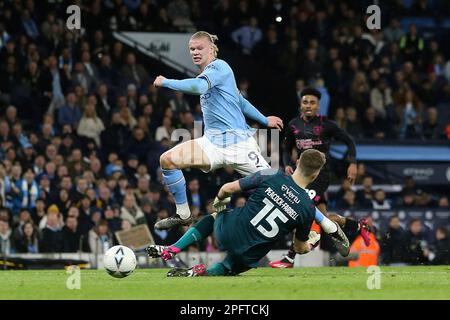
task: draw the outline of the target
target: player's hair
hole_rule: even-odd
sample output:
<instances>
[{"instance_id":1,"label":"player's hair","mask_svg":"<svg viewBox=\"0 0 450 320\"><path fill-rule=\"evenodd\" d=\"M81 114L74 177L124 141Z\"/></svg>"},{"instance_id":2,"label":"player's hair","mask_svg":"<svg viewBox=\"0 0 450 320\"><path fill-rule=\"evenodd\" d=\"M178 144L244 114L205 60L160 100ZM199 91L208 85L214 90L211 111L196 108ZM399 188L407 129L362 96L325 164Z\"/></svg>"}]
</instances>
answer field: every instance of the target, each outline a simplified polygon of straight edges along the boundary
<instances>
[{"instance_id":1,"label":"player's hair","mask_svg":"<svg viewBox=\"0 0 450 320\"><path fill-rule=\"evenodd\" d=\"M218 40L218 39L217 35L214 35L209 33L205 31L198 31L191 36L191 39L203 38L207 38L211 43L213 47L215 56L216 58L219 50L216 44L215 44Z\"/></svg>"},{"instance_id":2,"label":"player's hair","mask_svg":"<svg viewBox=\"0 0 450 320\"><path fill-rule=\"evenodd\" d=\"M308 87L304 89L303 90L300 97L302 98L303 96L310 95L317 97L319 101L321 98L321 92L316 89L312 87Z\"/></svg>"},{"instance_id":3,"label":"player's hair","mask_svg":"<svg viewBox=\"0 0 450 320\"><path fill-rule=\"evenodd\" d=\"M308 177L313 175L320 171L324 165L326 161L325 154L315 149L310 149L303 152L300 156L298 165L301 172L303 176Z\"/></svg>"}]
</instances>

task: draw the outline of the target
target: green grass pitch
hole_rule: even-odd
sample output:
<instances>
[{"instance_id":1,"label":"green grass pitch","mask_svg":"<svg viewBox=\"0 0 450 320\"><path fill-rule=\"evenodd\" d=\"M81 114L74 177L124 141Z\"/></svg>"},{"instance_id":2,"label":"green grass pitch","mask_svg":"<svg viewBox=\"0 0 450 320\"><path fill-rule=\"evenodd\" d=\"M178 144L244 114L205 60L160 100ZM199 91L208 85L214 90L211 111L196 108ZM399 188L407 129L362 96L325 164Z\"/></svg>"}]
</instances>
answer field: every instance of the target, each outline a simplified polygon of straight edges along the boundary
<instances>
[{"instance_id":1,"label":"green grass pitch","mask_svg":"<svg viewBox=\"0 0 450 320\"><path fill-rule=\"evenodd\" d=\"M66 283L69 275L63 270L0 271L0 299L149 299L153 300L170 299L193 299L197 300L220 299L247 299L251 300L276 299L421 299L450 299L450 265L440 267L381 267L381 288L372 290L367 289L367 280L370 275L364 268L353 269L336 267L280 269L261 268L252 270L236 277L166 278L167 269L138 269L127 278L115 279L102 270L81 270L81 289L67 290Z\"/></svg>"}]
</instances>

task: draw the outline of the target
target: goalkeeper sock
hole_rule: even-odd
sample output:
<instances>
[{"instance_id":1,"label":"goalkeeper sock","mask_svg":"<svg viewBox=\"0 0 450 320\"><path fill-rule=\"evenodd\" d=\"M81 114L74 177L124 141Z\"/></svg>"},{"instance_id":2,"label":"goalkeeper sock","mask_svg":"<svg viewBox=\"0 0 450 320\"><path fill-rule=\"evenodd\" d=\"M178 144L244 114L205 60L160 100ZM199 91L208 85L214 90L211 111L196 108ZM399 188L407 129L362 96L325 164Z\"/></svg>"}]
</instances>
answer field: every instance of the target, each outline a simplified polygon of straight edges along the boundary
<instances>
[{"instance_id":1,"label":"goalkeeper sock","mask_svg":"<svg viewBox=\"0 0 450 320\"><path fill-rule=\"evenodd\" d=\"M289 250L287 255L284 258L290 262L290 263L294 263L294 261L296 254L295 249L294 251L293 246L291 246L290 250Z\"/></svg>"},{"instance_id":2,"label":"goalkeeper sock","mask_svg":"<svg viewBox=\"0 0 450 320\"><path fill-rule=\"evenodd\" d=\"M337 231L337 225L332 221L325 216L321 211L316 208L315 216L315 220L328 235Z\"/></svg>"},{"instance_id":3,"label":"goalkeeper sock","mask_svg":"<svg viewBox=\"0 0 450 320\"><path fill-rule=\"evenodd\" d=\"M214 218L211 214L203 218L187 231L176 243L171 246L171 249L175 248L175 250L178 249L180 251L186 248L190 245L194 243L199 242L206 238L213 232L214 226Z\"/></svg>"},{"instance_id":4,"label":"goalkeeper sock","mask_svg":"<svg viewBox=\"0 0 450 320\"><path fill-rule=\"evenodd\" d=\"M210 269L209 267L206 271L206 274L209 276L223 276L227 274L228 272L228 271L222 263L215 263Z\"/></svg>"}]
</instances>

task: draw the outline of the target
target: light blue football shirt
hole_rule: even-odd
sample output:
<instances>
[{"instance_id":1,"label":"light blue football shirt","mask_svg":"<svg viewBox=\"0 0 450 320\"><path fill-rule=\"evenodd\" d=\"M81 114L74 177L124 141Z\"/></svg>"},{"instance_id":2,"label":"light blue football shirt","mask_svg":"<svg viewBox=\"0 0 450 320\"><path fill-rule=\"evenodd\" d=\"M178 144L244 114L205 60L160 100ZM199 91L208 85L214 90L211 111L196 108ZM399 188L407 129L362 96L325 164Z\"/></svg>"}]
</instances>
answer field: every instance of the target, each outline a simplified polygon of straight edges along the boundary
<instances>
[{"instance_id":1,"label":"light blue football shirt","mask_svg":"<svg viewBox=\"0 0 450 320\"><path fill-rule=\"evenodd\" d=\"M208 91L200 96L200 102L203 114L205 129L205 136L214 144L221 147L225 147L247 139L254 134L256 130L248 126L240 105L240 94L236 84L234 74L230 66L224 61L220 59L216 59L207 65L202 73L197 77L205 79L208 83Z\"/></svg>"}]
</instances>

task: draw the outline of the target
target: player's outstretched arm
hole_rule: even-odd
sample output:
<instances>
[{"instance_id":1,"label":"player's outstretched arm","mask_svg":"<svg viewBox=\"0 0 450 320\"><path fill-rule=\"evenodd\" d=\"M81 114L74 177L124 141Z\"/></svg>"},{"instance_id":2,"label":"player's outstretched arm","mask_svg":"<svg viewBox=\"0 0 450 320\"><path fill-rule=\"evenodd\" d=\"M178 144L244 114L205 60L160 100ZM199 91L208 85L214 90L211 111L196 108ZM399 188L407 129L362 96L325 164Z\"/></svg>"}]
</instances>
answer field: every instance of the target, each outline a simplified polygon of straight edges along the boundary
<instances>
[{"instance_id":1,"label":"player's outstretched arm","mask_svg":"<svg viewBox=\"0 0 450 320\"><path fill-rule=\"evenodd\" d=\"M239 93L240 105L241 109L244 115L249 118L256 121L261 124L267 127L271 128L275 128L281 130L283 127L283 121L278 117L272 116L266 117L255 107L246 99Z\"/></svg>"},{"instance_id":2,"label":"player's outstretched arm","mask_svg":"<svg viewBox=\"0 0 450 320\"><path fill-rule=\"evenodd\" d=\"M160 75L155 80L153 84L156 87L165 87L174 90L180 91L189 94L198 95L205 94L208 89L208 82L203 78L192 78L181 80L168 79Z\"/></svg>"},{"instance_id":3,"label":"player's outstretched arm","mask_svg":"<svg viewBox=\"0 0 450 320\"><path fill-rule=\"evenodd\" d=\"M232 194L241 191L241 186L240 188L239 180L232 182L226 184L222 186L217 195L213 203L213 205L217 212L220 212L226 209L227 204L230 202Z\"/></svg>"},{"instance_id":4,"label":"player's outstretched arm","mask_svg":"<svg viewBox=\"0 0 450 320\"><path fill-rule=\"evenodd\" d=\"M248 190L254 189L261 185L265 181L272 178L278 170L272 169L264 169L248 176L232 182L226 184L221 187L215 200L213 204L217 211L219 212L225 209L227 204L230 200L230 196L235 193Z\"/></svg>"},{"instance_id":5,"label":"player's outstretched arm","mask_svg":"<svg viewBox=\"0 0 450 320\"><path fill-rule=\"evenodd\" d=\"M222 186L218 193L217 197L219 200L223 200L231 196L233 194L242 191L239 181L240 180L237 180L226 184Z\"/></svg>"}]
</instances>

